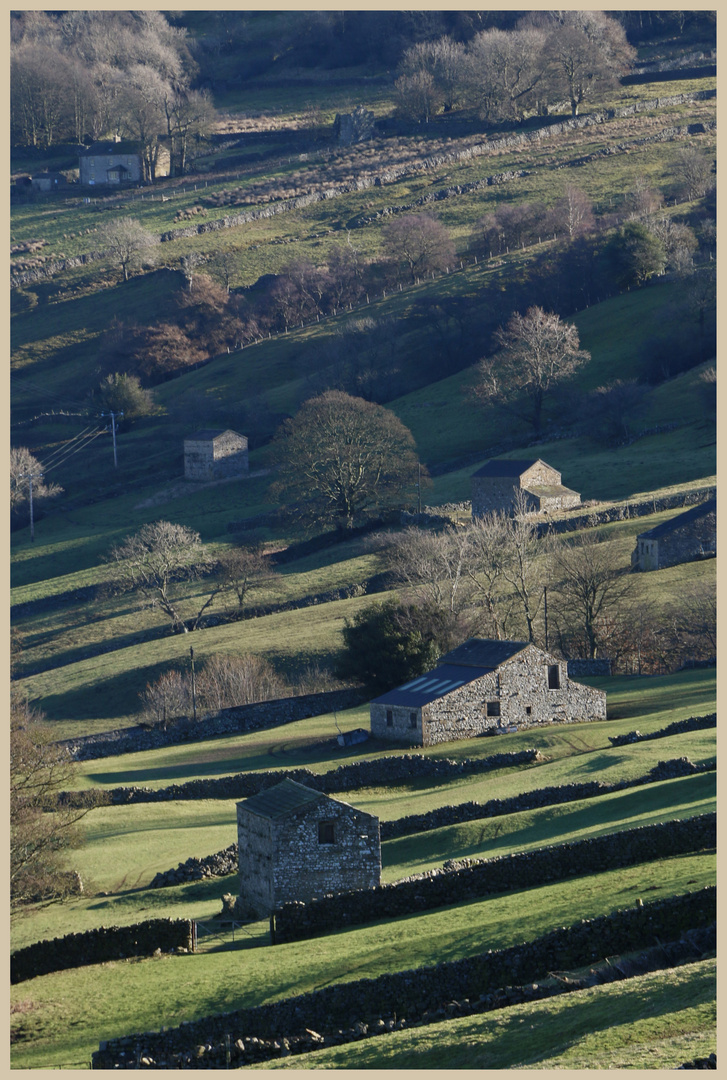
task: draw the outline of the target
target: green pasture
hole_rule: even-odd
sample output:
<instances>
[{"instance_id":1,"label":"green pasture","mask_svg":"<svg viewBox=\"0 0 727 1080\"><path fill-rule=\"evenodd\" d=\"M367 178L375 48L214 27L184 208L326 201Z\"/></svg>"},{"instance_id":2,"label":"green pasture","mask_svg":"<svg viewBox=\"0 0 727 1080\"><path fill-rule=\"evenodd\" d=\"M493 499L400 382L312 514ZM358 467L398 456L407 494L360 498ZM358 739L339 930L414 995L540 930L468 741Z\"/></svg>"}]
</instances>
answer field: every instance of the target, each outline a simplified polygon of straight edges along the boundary
<instances>
[{"instance_id":1,"label":"green pasture","mask_svg":"<svg viewBox=\"0 0 727 1080\"><path fill-rule=\"evenodd\" d=\"M267 948L264 923L251 926L252 937L238 937L234 946L220 943L209 951L186 956L114 962L40 977L12 988L16 1040L13 1067L50 1067L87 1061L100 1040L140 1032L303 993L325 985L432 964L526 941L559 927L633 904L644 892L649 900L703 887L713 882L714 859L707 855L693 855L523 891L514 904L512 896L495 897L331 934L316 940L314 949L296 943Z\"/></svg>"},{"instance_id":2,"label":"green pasture","mask_svg":"<svg viewBox=\"0 0 727 1080\"><path fill-rule=\"evenodd\" d=\"M634 978L626 982L604 985L537 1003L518 1005L490 1014L444 1022L294 1057L293 1064L275 1060L253 1066L257 1069L431 1070L568 1069L673 1069L693 1059L707 1057L716 1050L716 960L708 960Z\"/></svg>"}]
</instances>

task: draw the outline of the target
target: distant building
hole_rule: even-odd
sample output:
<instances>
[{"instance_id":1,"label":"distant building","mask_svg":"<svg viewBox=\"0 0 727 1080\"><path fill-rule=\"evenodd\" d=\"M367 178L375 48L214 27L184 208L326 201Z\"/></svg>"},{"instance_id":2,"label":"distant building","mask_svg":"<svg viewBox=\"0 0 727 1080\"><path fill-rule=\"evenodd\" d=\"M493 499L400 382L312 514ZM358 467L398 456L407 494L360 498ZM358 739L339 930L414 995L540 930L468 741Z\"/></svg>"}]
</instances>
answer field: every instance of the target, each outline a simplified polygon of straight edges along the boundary
<instances>
[{"instance_id":1,"label":"distant building","mask_svg":"<svg viewBox=\"0 0 727 1080\"><path fill-rule=\"evenodd\" d=\"M230 430L202 429L184 439L184 457L185 479L195 481L208 481L246 475L249 469L248 438Z\"/></svg>"},{"instance_id":2,"label":"distant building","mask_svg":"<svg viewBox=\"0 0 727 1080\"><path fill-rule=\"evenodd\" d=\"M471 476L472 516L477 517L493 512L511 513L514 509L518 493L523 492L529 512L551 512L579 506L581 501L580 494L562 485L560 473L540 459L517 460L493 459Z\"/></svg>"},{"instance_id":3,"label":"distant building","mask_svg":"<svg viewBox=\"0 0 727 1080\"><path fill-rule=\"evenodd\" d=\"M282 782L237 804L238 840L241 901L261 915L268 914L289 901L307 901L325 894L373 887L380 884L381 872L380 832L378 818L287 778Z\"/></svg>"},{"instance_id":4,"label":"distant building","mask_svg":"<svg viewBox=\"0 0 727 1080\"><path fill-rule=\"evenodd\" d=\"M79 183L83 186L118 186L130 183L140 183L143 179L143 173L141 149L137 142L108 140L94 143L79 153Z\"/></svg>"},{"instance_id":5,"label":"distant building","mask_svg":"<svg viewBox=\"0 0 727 1080\"><path fill-rule=\"evenodd\" d=\"M641 571L655 570L682 563L716 556L716 498L712 498L639 535L631 559L632 568Z\"/></svg>"},{"instance_id":6,"label":"distant building","mask_svg":"<svg viewBox=\"0 0 727 1080\"><path fill-rule=\"evenodd\" d=\"M580 722L606 719L606 693L570 680L567 663L528 643L482 639L471 639L443 657L435 669L374 699L370 705L371 732L375 737L424 746L475 737L486 733L550 722Z\"/></svg>"},{"instance_id":7,"label":"distant building","mask_svg":"<svg viewBox=\"0 0 727 1080\"><path fill-rule=\"evenodd\" d=\"M33 189L46 193L66 189L69 183L63 173L46 171L30 177L30 184Z\"/></svg>"}]
</instances>

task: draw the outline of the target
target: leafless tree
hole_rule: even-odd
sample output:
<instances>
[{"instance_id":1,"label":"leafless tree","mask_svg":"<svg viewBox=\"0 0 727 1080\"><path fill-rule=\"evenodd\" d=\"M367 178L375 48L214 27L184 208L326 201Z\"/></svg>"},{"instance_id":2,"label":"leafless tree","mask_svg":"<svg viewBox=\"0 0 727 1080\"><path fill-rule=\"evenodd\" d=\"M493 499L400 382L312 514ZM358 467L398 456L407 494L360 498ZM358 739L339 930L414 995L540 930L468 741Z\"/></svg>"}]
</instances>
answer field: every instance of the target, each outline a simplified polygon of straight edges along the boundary
<instances>
[{"instance_id":1,"label":"leafless tree","mask_svg":"<svg viewBox=\"0 0 727 1080\"><path fill-rule=\"evenodd\" d=\"M137 593L143 597L150 608L162 611L170 621L172 632L188 632L181 606L185 601L176 586L183 582L197 581L212 574L217 565L201 542L199 533L185 526L161 520L143 525L139 530L111 549L110 558L116 565L115 587ZM201 616L213 603L224 587L224 581L218 575L204 592L203 601L192 618L192 630L198 626Z\"/></svg>"},{"instance_id":2,"label":"leafless tree","mask_svg":"<svg viewBox=\"0 0 727 1080\"><path fill-rule=\"evenodd\" d=\"M454 246L448 231L434 216L424 213L402 215L395 218L385 228L385 242L387 250L395 261L407 267L412 281L418 277L434 270L441 270L454 265L455 257Z\"/></svg>"},{"instance_id":3,"label":"leafless tree","mask_svg":"<svg viewBox=\"0 0 727 1080\"><path fill-rule=\"evenodd\" d=\"M107 251L115 264L121 269L124 281L128 280L131 271L139 268L146 262L152 262L155 247L159 242L157 237L144 228L137 219L126 217L113 220L100 226L98 230L98 240L103 250Z\"/></svg>"},{"instance_id":4,"label":"leafless tree","mask_svg":"<svg viewBox=\"0 0 727 1080\"><path fill-rule=\"evenodd\" d=\"M554 546L552 560L556 583L553 596L555 612L561 627L566 627L569 635L578 649L578 654L592 660L603 653L603 638L611 617L616 614L633 587L634 580L615 545L601 536L596 530L588 530L579 535L577 539L564 539Z\"/></svg>"},{"instance_id":5,"label":"leafless tree","mask_svg":"<svg viewBox=\"0 0 727 1080\"><path fill-rule=\"evenodd\" d=\"M514 120L522 118L527 109L532 108L537 99L537 90L542 78L542 50L546 34L537 27L526 27L516 31L486 30L476 35L470 43L467 52L468 99L477 106L481 116L491 121Z\"/></svg>"},{"instance_id":6,"label":"leafless tree","mask_svg":"<svg viewBox=\"0 0 727 1080\"><path fill-rule=\"evenodd\" d=\"M160 727L165 730L176 720L189 714L192 710L191 680L188 675L177 670L164 671L154 683L148 683L140 695L142 724L151 727Z\"/></svg>"},{"instance_id":7,"label":"leafless tree","mask_svg":"<svg viewBox=\"0 0 727 1080\"><path fill-rule=\"evenodd\" d=\"M301 519L348 529L369 513L397 503L414 489L417 476L417 462L412 434L392 412L375 404L339 391L329 391L304 403L294 418L283 424L273 444L274 459L278 466L278 478L272 489L273 495L282 497Z\"/></svg>"},{"instance_id":8,"label":"leafless tree","mask_svg":"<svg viewBox=\"0 0 727 1080\"><path fill-rule=\"evenodd\" d=\"M29 475L33 474L33 498L41 500L58 497L64 490L59 486L42 478L43 468L40 462L30 452L27 447L12 447L10 453L10 504L11 510L17 509L25 505L29 498Z\"/></svg>"},{"instance_id":9,"label":"leafless tree","mask_svg":"<svg viewBox=\"0 0 727 1080\"><path fill-rule=\"evenodd\" d=\"M280 576L260 546L232 548L220 558L221 576L225 583L225 589L233 592L237 599L238 608L241 612L252 594L262 589L267 591L274 590L280 583Z\"/></svg>"},{"instance_id":10,"label":"leafless tree","mask_svg":"<svg viewBox=\"0 0 727 1080\"><path fill-rule=\"evenodd\" d=\"M406 74L397 79L394 86L395 98L398 109L406 116L417 121L428 123L431 117L438 111L441 106L443 98L442 92L431 72L424 70L417 70L410 74Z\"/></svg>"},{"instance_id":11,"label":"leafless tree","mask_svg":"<svg viewBox=\"0 0 727 1080\"><path fill-rule=\"evenodd\" d=\"M548 223L548 232L566 234L570 240L593 229L595 222L592 203L588 196L578 187L568 184L565 189L563 196L556 201L550 213Z\"/></svg>"},{"instance_id":12,"label":"leafless tree","mask_svg":"<svg viewBox=\"0 0 727 1080\"><path fill-rule=\"evenodd\" d=\"M197 699L202 712L213 713L225 708L286 696L289 690L285 682L266 658L251 654L215 654L205 660L196 681Z\"/></svg>"},{"instance_id":13,"label":"leafless tree","mask_svg":"<svg viewBox=\"0 0 727 1080\"><path fill-rule=\"evenodd\" d=\"M515 312L506 325L495 333L495 341L501 348L494 356L481 360L479 366L480 381L475 391L481 400L498 404L529 422L538 434L542 428L542 414L544 400L554 387L573 376L590 358L590 354L580 348L578 331L574 325L563 322L557 314L545 312L541 307L530 307L524 315Z\"/></svg>"},{"instance_id":14,"label":"leafless tree","mask_svg":"<svg viewBox=\"0 0 727 1080\"><path fill-rule=\"evenodd\" d=\"M697 147L685 146L677 156L674 169L682 196L689 201L704 196L713 182L712 175L712 161Z\"/></svg>"}]
</instances>

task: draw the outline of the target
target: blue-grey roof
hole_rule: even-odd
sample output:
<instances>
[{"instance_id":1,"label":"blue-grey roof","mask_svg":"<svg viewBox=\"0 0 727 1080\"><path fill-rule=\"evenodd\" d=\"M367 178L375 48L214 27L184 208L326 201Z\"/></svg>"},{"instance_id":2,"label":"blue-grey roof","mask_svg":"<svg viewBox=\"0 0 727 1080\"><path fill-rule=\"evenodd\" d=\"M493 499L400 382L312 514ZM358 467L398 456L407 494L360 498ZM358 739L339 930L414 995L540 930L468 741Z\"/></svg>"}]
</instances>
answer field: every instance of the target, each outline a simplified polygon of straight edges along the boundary
<instances>
[{"instance_id":1,"label":"blue-grey roof","mask_svg":"<svg viewBox=\"0 0 727 1080\"><path fill-rule=\"evenodd\" d=\"M242 438L238 433L229 429L201 429L186 437L184 441L213 441L223 435L231 435Z\"/></svg>"},{"instance_id":2,"label":"blue-grey roof","mask_svg":"<svg viewBox=\"0 0 727 1080\"><path fill-rule=\"evenodd\" d=\"M441 658L441 662L453 665L473 666L487 670L493 670L526 648L528 643L522 642L493 639L485 639L471 638Z\"/></svg>"},{"instance_id":3,"label":"blue-grey roof","mask_svg":"<svg viewBox=\"0 0 727 1080\"><path fill-rule=\"evenodd\" d=\"M489 461L477 471L473 475L473 477L511 477L516 478L520 476L539 461L541 459L494 459Z\"/></svg>"},{"instance_id":4,"label":"blue-grey roof","mask_svg":"<svg viewBox=\"0 0 727 1080\"><path fill-rule=\"evenodd\" d=\"M399 687L395 688L372 700L373 704L396 705L417 708L445 696L463 685L467 684L488 673L489 669L485 668L467 667L451 664L442 664L431 671Z\"/></svg>"},{"instance_id":5,"label":"blue-grey roof","mask_svg":"<svg viewBox=\"0 0 727 1080\"><path fill-rule=\"evenodd\" d=\"M716 511L716 498L711 498L643 533L639 534L639 538L657 539L680 527Z\"/></svg>"},{"instance_id":6,"label":"blue-grey roof","mask_svg":"<svg viewBox=\"0 0 727 1080\"><path fill-rule=\"evenodd\" d=\"M272 819L280 818L301 808L328 797L321 792L316 791L290 779L285 780L252 796L238 804L250 811L260 816Z\"/></svg>"}]
</instances>

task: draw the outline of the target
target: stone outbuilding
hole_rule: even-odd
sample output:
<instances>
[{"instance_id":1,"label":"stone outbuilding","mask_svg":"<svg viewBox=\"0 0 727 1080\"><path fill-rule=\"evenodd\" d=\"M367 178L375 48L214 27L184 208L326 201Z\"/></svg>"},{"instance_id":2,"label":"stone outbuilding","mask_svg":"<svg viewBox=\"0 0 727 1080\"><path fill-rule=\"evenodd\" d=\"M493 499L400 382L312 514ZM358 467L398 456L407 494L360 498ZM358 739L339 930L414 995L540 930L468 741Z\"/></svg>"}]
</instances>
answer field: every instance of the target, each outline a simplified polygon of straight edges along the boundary
<instances>
[{"instance_id":1,"label":"stone outbuilding","mask_svg":"<svg viewBox=\"0 0 727 1080\"><path fill-rule=\"evenodd\" d=\"M655 570L682 563L716 556L716 498L712 498L637 536L636 547L631 556L632 569L643 571Z\"/></svg>"},{"instance_id":2,"label":"stone outbuilding","mask_svg":"<svg viewBox=\"0 0 727 1080\"><path fill-rule=\"evenodd\" d=\"M524 495L527 508L532 513L557 511L579 506L581 501L580 494L564 486L561 481L561 473L540 459L492 459L471 476L472 517L478 517L492 512L513 513L519 492Z\"/></svg>"},{"instance_id":3,"label":"stone outbuilding","mask_svg":"<svg viewBox=\"0 0 727 1080\"><path fill-rule=\"evenodd\" d=\"M371 888L380 884L381 874L380 828L378 818L287 778L280 783L237 804L238 841L241 901L262 916L291 901L305 902L328 893L341 893L349 890Z\"/></svg>"},{"instance_id":4,"label":"stone outbuilding","mask_svg":"<svg viewBox=\"0 0 727 1080\"><path fill-rule=\"evenodd\" d=\"M529 643L474 638L442 657L436 669L374 699L370 705L371 732L374 736L423 747L517 728L553 722L580 722L606 719L606 693L570 679L566 663Z\"/></svg>"},{"instance_id":5,"label":"stone outbuilding","mask_svg":"<svg viewBox=\"0 0 727 1080\"><path fill-rule=\"evenodd\" d=\"M195 481L208 481L247 475L249 466L247 437L230 430L202 429L184 439L184 459L185 479Z\"/></svg>"}]
</instances>

